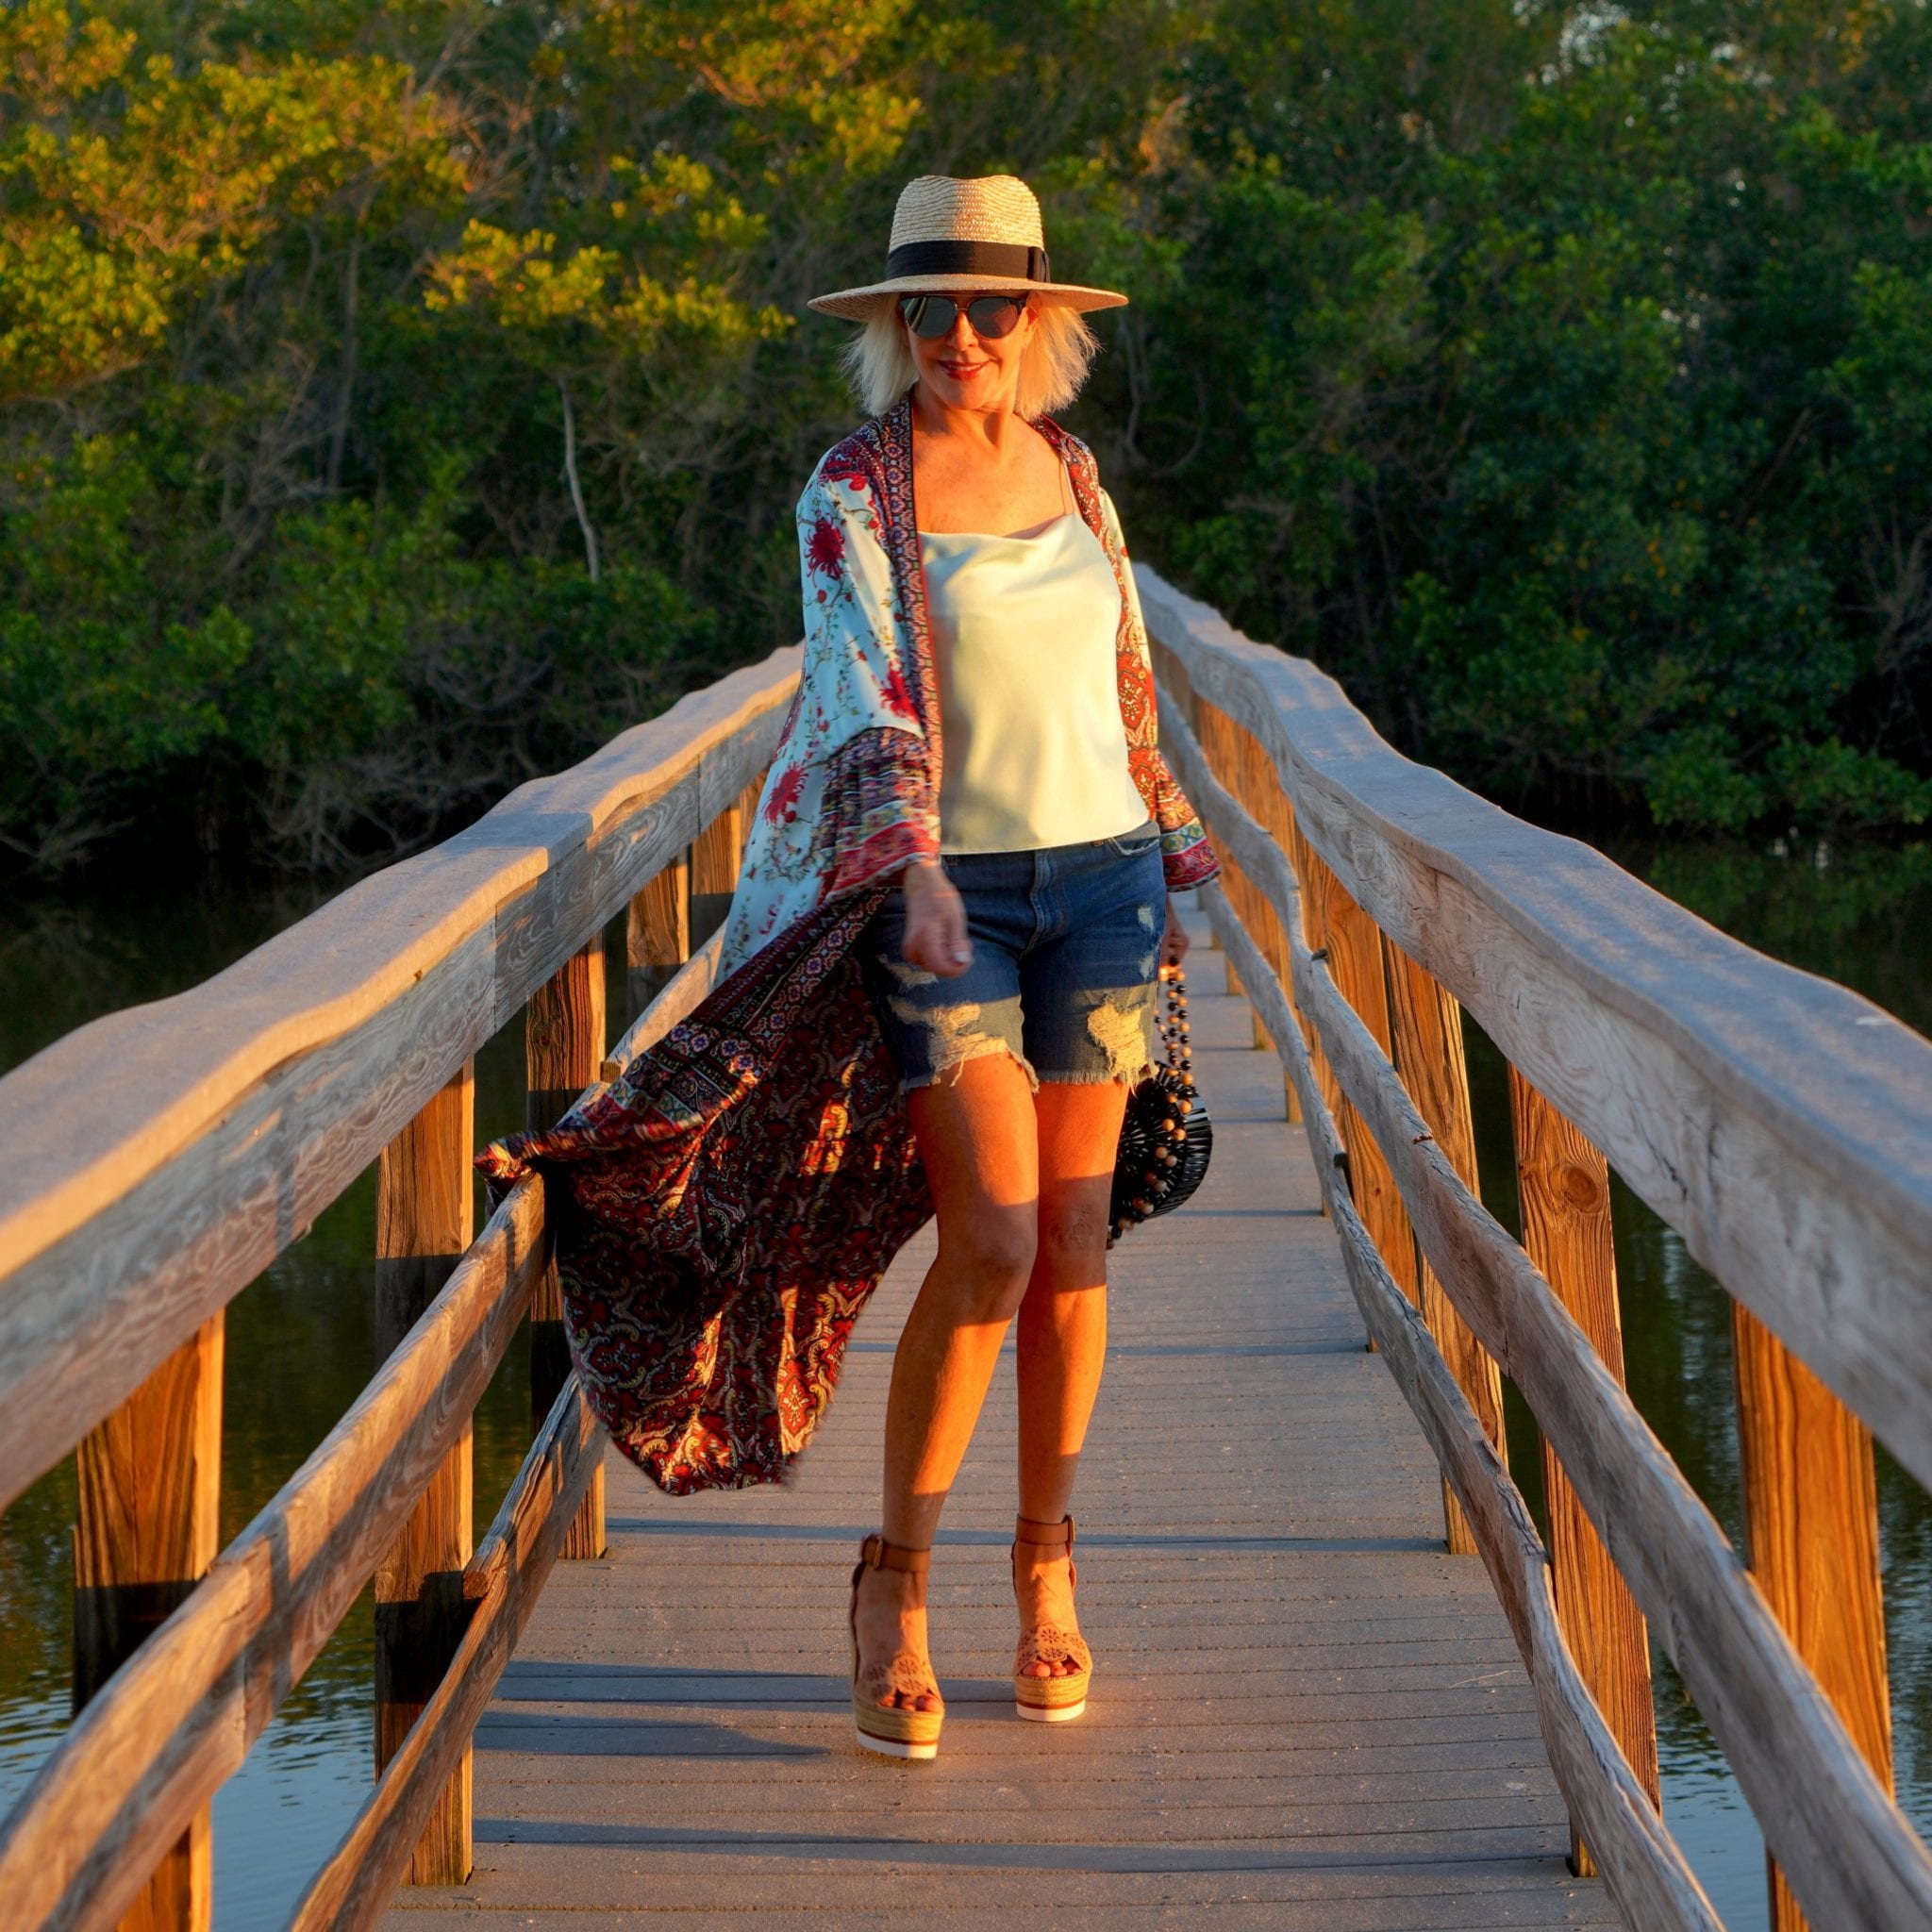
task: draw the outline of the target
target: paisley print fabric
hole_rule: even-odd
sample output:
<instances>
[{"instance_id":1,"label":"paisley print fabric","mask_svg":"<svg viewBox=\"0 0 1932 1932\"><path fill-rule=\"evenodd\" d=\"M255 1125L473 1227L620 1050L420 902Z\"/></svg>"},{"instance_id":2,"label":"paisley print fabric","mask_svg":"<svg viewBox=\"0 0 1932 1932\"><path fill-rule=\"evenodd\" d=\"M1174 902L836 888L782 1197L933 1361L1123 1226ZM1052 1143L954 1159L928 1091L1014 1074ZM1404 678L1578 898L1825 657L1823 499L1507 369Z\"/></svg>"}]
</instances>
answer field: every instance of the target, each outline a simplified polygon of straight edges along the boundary
<instances>
[{"instance_id":1,"label":"paisley print fabric","mask_svg":"<svg viewBox=\"0 0 1932 1932\"><path fill-rule=\"evenodd\" d=\"M587 1398L620 1447L673 1494L779 1480L830 1402L850 1329L895 1252L932 1211L892 1064L859 972L855 943L907 861L939 853L938 803L942 741L913 503L910 404L905 400L822 458L796 509L806 639L801 681L756 810L724 939L723 981L690 1018L550 1130L491 1144L476 1162L497 1199L529 1171L543 1174L571 1355ZM1116 516L1085 445L1044 418L1038 425L1067 465L1078 511L1103 542L1121 591L1116 676L1133 777L1161 834L1165 881L1174 891L1213 877L1216 863L1198 821L1158 751L1154 684L1141 608Z\"/></svg>"}]
</instances>

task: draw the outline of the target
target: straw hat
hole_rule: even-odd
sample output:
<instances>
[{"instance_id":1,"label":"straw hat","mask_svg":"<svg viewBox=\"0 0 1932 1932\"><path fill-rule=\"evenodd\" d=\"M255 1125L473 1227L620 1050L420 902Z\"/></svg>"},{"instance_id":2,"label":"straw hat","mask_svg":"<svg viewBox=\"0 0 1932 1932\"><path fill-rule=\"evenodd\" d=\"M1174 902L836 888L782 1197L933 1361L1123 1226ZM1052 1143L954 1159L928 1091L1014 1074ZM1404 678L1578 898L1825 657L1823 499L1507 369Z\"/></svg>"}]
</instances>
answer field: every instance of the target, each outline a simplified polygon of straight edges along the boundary
<instances>
[{"instance_id":1,"label":"straw hat","mask_svg":"<svg viewBox=\"0 0 1932 1932\"><path fill-rule=\"evenodd\" d=\"M1048 304L1090 310L1125 305L1127 298L1118 292L1051 280L1038 199L1023 181L1007 175L966 179L926 175L909 182L899 196L891 233L885 280L812 298L808 306L816 311L863 322L885 310L899 294L974 290L1033 293Z\"/></svg>"}]
</instances>

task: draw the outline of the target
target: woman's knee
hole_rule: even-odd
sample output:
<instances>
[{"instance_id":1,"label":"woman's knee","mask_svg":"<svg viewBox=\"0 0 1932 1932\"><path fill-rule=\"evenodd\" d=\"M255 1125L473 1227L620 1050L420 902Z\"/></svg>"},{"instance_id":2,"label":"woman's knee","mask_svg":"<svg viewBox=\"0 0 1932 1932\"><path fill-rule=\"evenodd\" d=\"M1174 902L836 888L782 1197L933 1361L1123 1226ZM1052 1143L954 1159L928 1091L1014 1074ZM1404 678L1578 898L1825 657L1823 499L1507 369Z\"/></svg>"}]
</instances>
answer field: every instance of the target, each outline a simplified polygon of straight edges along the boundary
<instances>
[{"instance_id":1,"label":"woman's knee","mask_svg":"<svg viewBox=\"0 0 1932 1932\"><path fill-rule=\"evenodd\" d=\"M1034 1205L1008 1208L983 1207L940 1224L940 1254L963 1298L962 1319L984 1321L1008 1319L1018 1309L1033 1269L1039 1241Z\"/></svg>"},{"instance_id":2,"label":"woman's knee","mask_svg":"<svg viewBox=\"0 0 1932 1932\"><path fill-rule=\"evenodd\" d=\"M1107 1202L1097 1196L1050 1204L1041 1215L1038 1231L1039 1259L1044 1264L1042 1272L1058 1283L1086 1286L1104 1277L1108 1228Z\"/></svg>"}]
</instances>

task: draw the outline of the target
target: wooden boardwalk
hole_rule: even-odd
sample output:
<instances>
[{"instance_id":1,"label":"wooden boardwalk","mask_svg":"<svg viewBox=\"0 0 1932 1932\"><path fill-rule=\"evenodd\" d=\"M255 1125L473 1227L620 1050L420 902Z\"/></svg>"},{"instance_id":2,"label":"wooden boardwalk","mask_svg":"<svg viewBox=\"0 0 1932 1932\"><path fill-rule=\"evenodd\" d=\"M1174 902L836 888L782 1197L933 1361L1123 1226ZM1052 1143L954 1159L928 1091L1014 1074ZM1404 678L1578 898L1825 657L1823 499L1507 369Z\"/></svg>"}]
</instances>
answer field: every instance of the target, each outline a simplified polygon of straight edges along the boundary
<instances>
[{"instance_id":1,"label":"wooden boardwalk","mask_svg":"<svg viewBox=\"0 0 1932 1932\"><path fill-rule=\"evenodd\" d=\"M1197 1063L1218 1122L1215 1167L1191 1208L1132 1234L1115 1257L1111 1355L1074 1507L1082 1524L1081 1618L1098 1662L1088 1719L1061 1729L1019 1723L1007 1679L1015 1631L1005 1554L1012 1518L1013 1399L1003 1367L950 1507L932 1576L932 1640L950 1714L938 1761L908 1768L864 1757L851 1744L844 1662L845 1583L859 1538L874 1526L880 1419L894 1335L930 1253L930 1231L902 1257L860 1326L834 1410L790 1489L672 1501L612 1455L607 1559L559 1565L475 1737L475 1870L468 1887L398 1890L384 1924L409 1932L427 1915L487 1926L707 1925L747 1911L770 1927L1009 1924L1375 1929L1617 1925L1603 1888L1568 1874L1566 1819L1540 1741L1530 1689L1480 1562L1443 1554L1437 1468L1392 1382L1364 1341L1299 1130L1284 1124L1278 1062L1252 1049L1248 1006L1221 992L1221 958L1197 945L1192 980Z\"/></svg>"}]
</instances>

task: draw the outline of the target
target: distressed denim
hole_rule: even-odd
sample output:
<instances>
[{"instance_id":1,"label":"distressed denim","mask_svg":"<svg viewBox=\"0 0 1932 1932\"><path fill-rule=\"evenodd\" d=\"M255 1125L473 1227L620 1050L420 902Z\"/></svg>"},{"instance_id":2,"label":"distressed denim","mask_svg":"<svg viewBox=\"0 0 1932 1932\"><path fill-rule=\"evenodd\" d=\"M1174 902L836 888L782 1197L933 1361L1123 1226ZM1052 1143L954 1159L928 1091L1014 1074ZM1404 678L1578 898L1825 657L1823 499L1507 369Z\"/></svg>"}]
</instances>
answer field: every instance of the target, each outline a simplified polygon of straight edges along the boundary
<instances>
[{"instance_id":1,"label":"distressed denim","mask_svg":"<svg viewBox=\"0 0 1932 1932\"><path fill-rule=\"evenodd\" d=\"M1153 1059L1158 955L1165 921L1165 893L1159 835L1151 823L1119 837L1038 850L946 856L941 860L964 905L974 959L962 974L947 979L904 960L904 892L891 894L859 942L867 982L906 1090L932 1085L982 1055L1006 1051L1025 1070L1031 1083L1135 1082Z\"/></svg>"}]
</instances>

